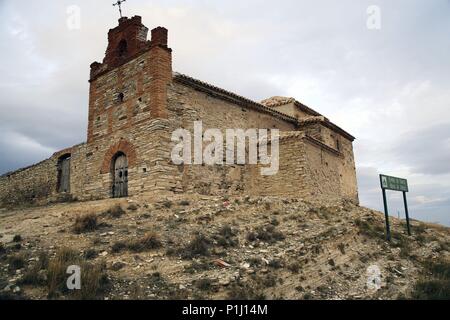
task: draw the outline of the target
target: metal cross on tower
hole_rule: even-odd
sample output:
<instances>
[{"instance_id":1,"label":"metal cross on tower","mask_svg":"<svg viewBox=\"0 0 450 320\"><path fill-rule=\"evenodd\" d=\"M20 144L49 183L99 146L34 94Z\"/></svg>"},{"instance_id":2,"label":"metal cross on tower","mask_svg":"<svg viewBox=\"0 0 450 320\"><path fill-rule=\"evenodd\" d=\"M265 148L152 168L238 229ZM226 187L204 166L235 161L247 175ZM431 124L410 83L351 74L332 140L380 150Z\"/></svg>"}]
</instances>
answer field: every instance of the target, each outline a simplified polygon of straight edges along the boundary
<instances>
[{"instance_id":1,"label":"metal cross on tower","mask_svg":"<svg viewBox=\"0 0 450 320\"><path fill-rule=\"evenodd\" d=\"M126 2L126 0L118 0L117 2L112 5L114 6L118 6L120 15L121 19L122 17L122 13L121 4L124 2Z\"/></svg>"}]
</instances>

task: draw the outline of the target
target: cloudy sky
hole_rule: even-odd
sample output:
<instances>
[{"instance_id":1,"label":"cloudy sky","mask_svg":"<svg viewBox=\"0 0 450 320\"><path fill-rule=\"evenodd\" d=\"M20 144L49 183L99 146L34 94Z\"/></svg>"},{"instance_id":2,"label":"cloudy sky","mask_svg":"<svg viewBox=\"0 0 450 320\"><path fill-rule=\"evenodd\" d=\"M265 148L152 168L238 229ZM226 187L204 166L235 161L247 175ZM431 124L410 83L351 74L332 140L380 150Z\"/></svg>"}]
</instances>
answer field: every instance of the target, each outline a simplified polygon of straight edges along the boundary
<instances>
[{"instance_id":1,"label":"cloudy sky","mask_svg":"<svg viewBox=\"0 0 450 320\"><path fill-rule=\"evenodd\" d=\"M170 45L174 51L174 70L188 74L258 101L274 95L291 96L322 113L357 137L355 151L361 204L377 209L383 209L378 174L383 173L408 178L411 191L408 195L412 217L426 221L439 222L450 226L450 0L340 0L320 0L314 1L280 0L276 3L259 0L175 1L128 0L123 6L125 16L141 15L147 27L166 26L169 30ZM107 30L117 25L118 13L111 0L91 1L50 1L0 0L0 174L46 159L55 151L84 141L87 123L89 64L96 60L101 62L107 43ZM389 197L391 214L403 216L401 194L390 192Z\"/></svg>"}]
</instances>

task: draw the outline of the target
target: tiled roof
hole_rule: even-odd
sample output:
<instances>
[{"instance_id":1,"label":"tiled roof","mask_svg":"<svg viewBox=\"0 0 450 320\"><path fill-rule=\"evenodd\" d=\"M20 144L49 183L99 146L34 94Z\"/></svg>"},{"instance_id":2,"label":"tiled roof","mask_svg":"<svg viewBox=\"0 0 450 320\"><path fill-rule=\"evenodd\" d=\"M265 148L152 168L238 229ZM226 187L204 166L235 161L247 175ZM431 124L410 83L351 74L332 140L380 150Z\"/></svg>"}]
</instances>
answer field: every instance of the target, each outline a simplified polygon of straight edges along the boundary
<instances>
[{"instance_id":1,"label":"tiled roof","mask_svg":"<svg viewBox=\"0 0 450 320\"><path fill-rule=\"evenodd\" d=\"M298 101L295 98L289 97L274 96L274 97L269 98L262 101L260 102L264 105L273 108L289 104L294 103L295 106L304 112L311 115L316 116L321 116L321 114L312 109Z\"/></svg>"},{"instance_id":2,"label":"tiled roof","mask_svg":"<svg viewBox=\"0 0 450 320\"><path fill-rule=\"evenodd\" d=\"M330 121L326 117L322 116L313 116L311 117L305 118L298 121L298 124L300 127L308 125L308 124L319 123L332 130L339 133L340 134L353 142L356 138L341 128Z\"/></svg>"},{"instance_id":3,"label":"tiled roof","mask_svg":"<svg viewBox=\"0 0 450 320\"><path fill-rule=\"evenodd\" d=\"M261 103L259 103L239 95L202 81L180 73L174 73L173 76L174 81L187 85L197 90L202 91L208 94L237 104L243 107L253 109L273 116L301 127L310 123L315 123L320 122L325 126L336 131L353 142L356 139L352 135L328 120L328 119L317 112L302 104L293 98L275 97L265 100ZM310 118L299 120L276 110L272 106L282 105L293 102L294 102L296 106L312 116Z\"/></svg>"}]
</instances>

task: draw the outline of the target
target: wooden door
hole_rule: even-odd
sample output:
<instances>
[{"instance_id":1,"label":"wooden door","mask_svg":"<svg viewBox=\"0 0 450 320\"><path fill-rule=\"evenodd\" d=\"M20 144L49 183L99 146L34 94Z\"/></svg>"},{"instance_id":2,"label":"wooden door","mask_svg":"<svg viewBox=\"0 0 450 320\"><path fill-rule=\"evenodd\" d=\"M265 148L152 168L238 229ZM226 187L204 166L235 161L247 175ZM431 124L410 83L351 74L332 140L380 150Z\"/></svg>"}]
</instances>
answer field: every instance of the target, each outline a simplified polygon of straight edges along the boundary
<instances>
[{"instance_id":1,"label":"wooden door","mask_svg":"<svg viewBox=\"0 0 450 320\"><path fill-rule=\"evenodd\" d=\"M59 192L70 192L70 157L61 160L59 165L60 167L60 173L59 171L60 176L59 187Z\"/></svg>"},{"instance_id":2,"label":"wooden door","mask_svg":"<svg viewBox=\"0 0 450 320\"><path fill-rule=\"evenodd\" d=\"M113 197L116 198L124 197L128 196L128 165L126 156L123 154L118 156L115 160L114 165Z\"/></svg>"}]
</instances>

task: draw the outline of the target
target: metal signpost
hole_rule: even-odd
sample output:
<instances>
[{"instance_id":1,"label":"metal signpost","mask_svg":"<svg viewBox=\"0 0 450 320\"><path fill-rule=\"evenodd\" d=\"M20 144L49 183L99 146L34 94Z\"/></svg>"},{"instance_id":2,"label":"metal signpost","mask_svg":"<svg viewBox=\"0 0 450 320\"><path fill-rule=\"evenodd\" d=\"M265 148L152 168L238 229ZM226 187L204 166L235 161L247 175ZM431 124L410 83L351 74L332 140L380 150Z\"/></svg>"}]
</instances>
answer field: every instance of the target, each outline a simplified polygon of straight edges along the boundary
<instances>
[{"instance_id":1,"label":"metal signpost","mask_svg":"<svg viewBox=\"0 0 450 320\"><path fill-rule=\"evenodd\" d=\"M408 207L407 202L406 193L409 192L407 180L405 179L389 176L384 175L380 175L380 183L382 190L384 207L386 223L386 228L387 240L390 242L391 238L388 209L386 194L386 190L401 191L403 194L403 196L405 211L407 226L408 235L411 235Z\"/></svg>"}]
</instances>

